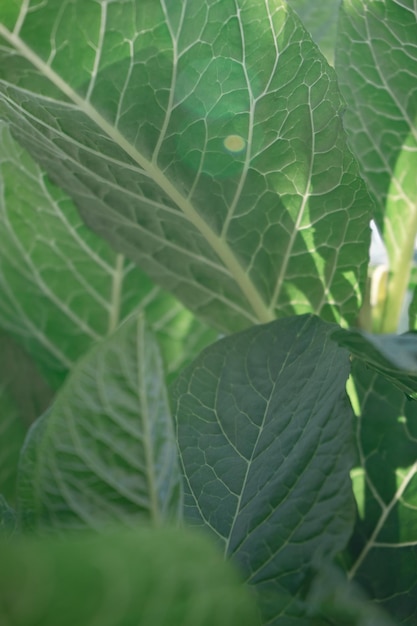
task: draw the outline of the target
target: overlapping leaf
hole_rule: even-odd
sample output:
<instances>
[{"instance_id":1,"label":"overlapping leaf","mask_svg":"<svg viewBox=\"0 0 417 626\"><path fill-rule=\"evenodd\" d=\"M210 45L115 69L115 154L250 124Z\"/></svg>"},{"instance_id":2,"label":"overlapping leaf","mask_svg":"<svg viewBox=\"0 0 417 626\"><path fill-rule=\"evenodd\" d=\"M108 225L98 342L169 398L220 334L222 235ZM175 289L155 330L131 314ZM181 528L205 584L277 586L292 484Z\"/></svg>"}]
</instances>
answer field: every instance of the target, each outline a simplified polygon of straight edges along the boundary
<instances>
[{"instance_id":1,"label":"overlapping leaf","mask_svg":"<svg viewBox=\"0 0 417 626\"><path fill-rule=\"evenodd\" d=\"M51 176L75 199L86 222L144 268L155 281L175 293L187 305L226 332L293 312L313 311L330 319L355 318L366 271L369 238L368 225L370 200L346 142L341 120L341 104L335 77L300 23L280 0L199 1L128 0L121 3L50 0L41 3L31 0L0 10L0 112L9 122L15 135L37 157Z\"/></svg>"},{"instance_id":2,"label":"overlapping leaf","mask_svg":"<svg viewBox=\"0 0 417 626\"><path fill-rule=\"evenodd\" d=\"M89 527L94 528L119 521L132 525L144 520L157 525L165 520L180 517L182 503L177 450L164 382L164 374L157 344L144 327L143 318L131 317L113 334L96 346L77 364L57 396L51 408L33 427L21 456L18 497L21 526L53 530Z\"/></svg>"},{"instance_id":3,"label":"overlapping leaf","mask_svg":"<svg viewBox=\"0 0 417 626\"><path fill-rule=\"evenodd\" d=\"M354 474L355 493L357 498L359 519L350 546L350 576L361 584L370 596L392 613L398 623L415 626L417 619L417 403L406 399L403 393L390 384L384 377L368 369L358 361L352 366L358 403L356 435L358 450L358 467Z\"/></svg>"},{"instance_id":4,"label":"overlapping leaf","mask_svg":"<svg viewBox=\"0 0 417 626\"><path fill-rule=\"evenodd\" d=\"M208 526L219 539L226 553L237 560L250 583L259 591L264 613L264 623L271 624L303 623L300 595L313 560L324 555L332 556L343 548L349 537L354 519L349 474L352 461L351 437L352 413L344 389L349 370L349 354L329 338L335 327L310 316L299 316L256 327L222 340L205 350L192 365L180 375L173 387L180 452L186 483L185 513L190 521Z\"/></svg>"},{"instance_id":5,"label":"overlapping leaf","mask_svg":"<svg viewBox=\"0 0 417 626\"><path fill-rule=\"evenodd\" d=\"M319 0L286 0L290 6L298 15L306 28L309 32L330 64L333 64L334 58L340 0L326 0L326 3Z\"/></svg>"},{"instance_id":6,"label":"overlapping leaf","mask_svg":"<svg viewBox=\"0 0 417 626\"><path fill-rule=\"evenodd\" d=\"M15 527L15 523L16 519L14 510L11 508L2 494L0 494L0 535L4 534L7 536L12 534Z\"/></svg>"},{"instance_id":7,"label":"overlapping leaf","mask_svg":"<svg viewBox=\"0 0 417 626\"><path fill-rule=\"evenodd\" d=\"M349 349L354 356L371 368L384 376L403 391L411 398L417 399L417 333L410 332L399 335L374 335L364 331L340 329L332 335L333 339L343 346Z\"/></svg>"},{"instance_id":8,"label":"overlapping leaf","mask_svg":"<svg viewBox=\"0 0 417 626\"><path fill-rule=\"evenodd\" d=\"M348 105L344 120L355 152L376 202L375 218L387 248L391 270L395 273L397 285L389 287L396 292L388 293L390 313L394 320L394 325L384 330L396 332L396 321L408 281L417 230L417 50L416 42L417 14L414 0L389 0L369 2L362 0L344 0L340 17L336 68L342 91Z\"/></svg>"},{"instance_id":9,"label":"overlapping leaf","mask_svg":"<svg viewBox=\"0 0 417 626\"><path fill-rule=\"evenodd\" d=\"M318 619L324 620L316 623L340 625L349 624L349 626L395 626L395 622L377 604L372 602L358 585L347 580L344 572L334 566L325 563L320 569L315 576L308 595L309 613Z\"/></svg>"},{"instance_id":10,"label":"overlapping leaf","mask_svg":"<svg viewBox=\"0 0 417 626\"><path fill-rule=\"evenodd\" d=\"M52 393L31 360L18 345L5 335L0 333L0 491L10 502L14 502L16 485L17 468L19 453L29 426L47 407L51 399Z\"/></svg>"},{"instance_id":11,"label":"overlapping leaf","mask_svg":"<svg viewBox=\"0 0 417 626\"><path fill-rule=\"evenodd\" d=\"M179 531L171 528L153 529L139 527L132 532L116 530L103 536L86 534L65 539L24 537L10 542L1 541L0 588L0 620L2 624L13 624L17 626L57 626L93 626L99 624L110 626L254 626L259 623L257 611L252 597L242 585L230 564L224 562L213 545L205 538L190 532Z\"/></svg>"},{"instance_id":12,"label":"overlapping leaf","mask_svg":"<svg viewBox=\"0 0 417 626\"><path fill-rule=\"evenodd\" d=\"M0 326L10 333L28 349L54 387L59 386L67 372L94 342L106 336L135 308L143 308L162 345L168 373L174 373L216 335L201 325L173 298L153 285L150 280L129 261L112 251L107 244L84 226L69 198L49 181L33 160L13 139L3 122L0 126L0 140L2 147L0 158Z\"/></svg>"}]
</instances>

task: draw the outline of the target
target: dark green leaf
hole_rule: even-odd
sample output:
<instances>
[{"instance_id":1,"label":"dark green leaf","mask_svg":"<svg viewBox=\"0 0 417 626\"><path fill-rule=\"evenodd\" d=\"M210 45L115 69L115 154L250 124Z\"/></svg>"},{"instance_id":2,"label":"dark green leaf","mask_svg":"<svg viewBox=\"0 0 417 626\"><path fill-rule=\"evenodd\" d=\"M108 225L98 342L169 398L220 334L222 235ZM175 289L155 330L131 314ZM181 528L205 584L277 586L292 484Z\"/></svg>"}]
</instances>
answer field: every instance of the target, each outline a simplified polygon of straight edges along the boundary
<instances>
[{"instance_id":1,"label":"dark green leaf","mask_svg":"<svg viewBox=\"0 0 417 626\"><path fill-rule=\"evenodd\" d=\"M16 516L14 511L9 505L2 494L0 494L0 535L4 533L7 535L12 534L14 530L16 521Z\"/></svg>"},{"instance_id":2,"label":"dark green leaf","mask_svg":"<svg viewBox=\"0 0 417 626\"><path fill-rule=\"evenodd\" d=\"M5 626L131 626L258 626L259 620L253 598L240 582L230 564L223 562L220 555L206 539L194 533L170 529L151 529L138 527L135 531L107 533L103 536L84 534L63 539L54 538L21 538L1 543L0 586L0 623Z\"/></svg>"},{"instance_id":3,"label":"dark green leaf","mask_svg":"<svg viewBox=\"0 0 417 626\"><path fill-rule=\"evenodd\" d=\"M0 113L9 122L14 134L76 202L86 222L118 250L138 263L156 282L174 293L182 302L222 330L233 331L255 322L268 322L278 316L312 311L329 319L355 319L365 281L369 242L370 198L347 143L341 117L343 108L335 75L283 0L223 0L219 2L151 0L112 2L46 0L30 8L24 3L14 23L9 10L0 5Z\"/></svg>"},{"instance_id":4,"label":"dark green leaf","mask_svg":"<svg viewBox=\"0 0 417 626\"><path fill-rule=\"evenodd\" d=\"M4 334L0 333L0 491L10 502L14 503L15 496L18 458L25 436L30 425L37 417L43 413L51 400L52 393L48 386L40 375L34 364L28 356L17 344Z\"/></svg>"},{"instance_id":5,"label":"dark green leaf","mask_svg":"<svg viewBox=\"0 0 417 626\"><path fill-rule=\"evenodd\" d=\"M302 613L299 597L314 555L331 555L343 549L351 532L354 516L349 470L353 461L351 442L352 414L344 388L349 371L349 354L329 338L335 327L312 316L289 317L224 339L204 351L193 364L182 373L173 388L181 458L186 480L185 512L190 521L207 526L219 539L225 552L239 563L248 581L257 588L262 600L265 624L286 624L289 617L300 618Z\"/></svg>"},{"instance_id":6,"label":"dark green leaf","mask_svg":"<svg viewBox=\"0 0 417 626\"><path fill-rule=\"evenodd\" d=\"M407 401L404 394L377 373L368 369L358 361L353 362L353 371L358 415L356 430L358 453L358 466L353 473L356 499L358 503L358 521L349 548L350 567L349 576L363 586L369 596L387 609L399 623L409 626L417 625L417 403Z\"/></svg>"},{"instance_id":7,"label":"dark green leaf","mask_svg":"<svg viewBox=\"0 0 417 626\"><path fill-rule=\"evenodd\" d=\"M333 334L333 339L343 346L349 349L354 356L364 362L367 366L385 376L388 380L401 389L411 398L417 399L417 333L411 332L400 335L375 335L359 330L349 330L340 329Z\"/></svg>"},{"instance_id":8,"label":"dark green leaf","mask_svg":"<svg viewBox=\"0 0 417 626\"><path fill-rule=\"evenodd\" d=\"M182 504L177 452L164 381L164 375L157 345L149 332L145 330L143 318L132 317L112 335L92 349L76 366L57 396L51 408L35 425L30 434L21 459L19 482L20 523L25 527L39 527L52 530L90 526L94 528L117 521L135 526L140 520L148 520L157 525L165 519L179 517Z\"/></svg>"},{"instance_id":9,"label":"dark green leaf","mask_svg":"<svg viewBox=\"0 0 417 626\"><path fill-rule=\"evenodd\" d=\"M341 626L395 626L395 622L374 603L369 600L359 586L348 582L344 573L339 569L333 566L322 566L315 576L307 598L310 615L327 620L323 623Z\"/></svg>"}]
</instances>

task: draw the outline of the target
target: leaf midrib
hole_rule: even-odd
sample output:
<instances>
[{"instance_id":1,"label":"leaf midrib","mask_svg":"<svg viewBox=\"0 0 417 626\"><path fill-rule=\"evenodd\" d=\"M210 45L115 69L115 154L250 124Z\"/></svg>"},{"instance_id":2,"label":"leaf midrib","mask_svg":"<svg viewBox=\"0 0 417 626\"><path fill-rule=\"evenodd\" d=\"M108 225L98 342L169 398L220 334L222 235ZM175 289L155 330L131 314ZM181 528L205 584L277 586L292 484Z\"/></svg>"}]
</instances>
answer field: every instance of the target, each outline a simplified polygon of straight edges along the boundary
<instances>
[{"instance_id":1,"label":"leaf midrib","mask_svg":"<svg viewBox=\"0 0 417 626\"><path fill-rule=\"evenodd\" d=\"M179 191L154 163L145 158L124 136L121 132L109 123L97 110L94 106L83 98L28 46L24 42L21 38L7 29L4 25L0 23L0 33L11 46L30 63L65 95L90 119L149 175L154 181L175 204L179 208L189 221L202 235L227 268L239 287L255 314L259 323L265 323L275 319L275 315L266 304L248 274L241 265L223 236L218 236L198 213L188 198L184 197Z\"/></svg>"}]
</instances>

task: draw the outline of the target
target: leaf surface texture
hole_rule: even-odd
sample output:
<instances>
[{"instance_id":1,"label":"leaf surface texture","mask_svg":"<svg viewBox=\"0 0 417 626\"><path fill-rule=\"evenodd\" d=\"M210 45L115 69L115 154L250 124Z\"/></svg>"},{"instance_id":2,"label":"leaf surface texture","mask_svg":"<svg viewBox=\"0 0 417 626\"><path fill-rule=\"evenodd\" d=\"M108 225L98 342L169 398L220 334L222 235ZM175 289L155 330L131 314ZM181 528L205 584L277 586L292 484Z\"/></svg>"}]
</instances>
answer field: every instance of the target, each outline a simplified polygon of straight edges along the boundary
<instances>
[{"instance_id":1,"label":"leaf surface texture","mask_svg":"<svg viewBox=\"0 0 417 626\"><path fill-rule=\"evenodd\" d=\"M18 10L0 9L0 67L0 112L8 121L16 138L38 158L48 173L74 198L86 222L123 254L134 260L157 282L218 328L228 331L294 313L314 312L331 320L355 318L365 277L369 238L369 197L347 144L341 121L342 105L334 75L298 20L287 9L285 2L253 0L214 2L153 0L91 3L48 0L44 3L23 0Z\"/></svg>"},{"instance_id":2,"label":"leaf surface texture","mask_svg":"<svg viewBox=\"0 0 417 626\"><path fill-rule=\"evenodd\" d=\"M315 557L330 556L343 549L349 537L353 522L353 499L350 486L349 470L353 461L351 442L352 412L344 389L349 370L349 355L329 338L334 326L309 315L284 319L267 325L259 326L222 340L205 350L179 377L173 387L179 447L186 485L185 514L188 521L208 527L219 540L225 552L239 563L248 580L260 593L266 624L284 624L286 618L303 616L298 597Z\"/></svg>"},{"instance_id":3,"label":"leaf surface texture","mask_svg":"<svg viewBox=\"0 0 417 626\"><path fill-rule=\"evenodd\" d=\"M51 407L32 428L21 456L18 492L22 526L53 530L101 527L110 523L121 522L134 526L140 521L147 521L157 526L167 520L181 517L182 500L177 450L164 382L164 374L158 347L152 336L145 328L143 318L131 317L112 335L92 349L75 367Z\"/></svg>"}]
</instances>

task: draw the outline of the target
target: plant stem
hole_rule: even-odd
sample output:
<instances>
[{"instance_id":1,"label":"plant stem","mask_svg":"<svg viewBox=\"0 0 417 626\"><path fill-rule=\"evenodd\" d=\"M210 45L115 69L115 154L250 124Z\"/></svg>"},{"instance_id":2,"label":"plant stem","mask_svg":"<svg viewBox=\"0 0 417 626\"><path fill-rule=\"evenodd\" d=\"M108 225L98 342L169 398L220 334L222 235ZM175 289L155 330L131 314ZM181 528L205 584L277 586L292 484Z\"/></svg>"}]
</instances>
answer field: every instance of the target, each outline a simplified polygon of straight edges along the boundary
<instances>
[{"instance_id":1,"label":"plant stem","mask_svg":"<svg viewBox=\"0 0 417 626\"><path fill-rule=\"evenodd\" d=\"M382 315L378 331L381 333L396 333L398 329L401 314L405 297L409 284L413 260L414 248L417 231L417 206L414 212L414 217L409 225L407 237L402 242L401 250L391 257L390 262L390 270L388 276L387 291Z\"/></svg>"}]
</instances>

